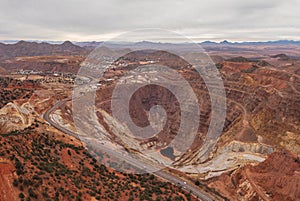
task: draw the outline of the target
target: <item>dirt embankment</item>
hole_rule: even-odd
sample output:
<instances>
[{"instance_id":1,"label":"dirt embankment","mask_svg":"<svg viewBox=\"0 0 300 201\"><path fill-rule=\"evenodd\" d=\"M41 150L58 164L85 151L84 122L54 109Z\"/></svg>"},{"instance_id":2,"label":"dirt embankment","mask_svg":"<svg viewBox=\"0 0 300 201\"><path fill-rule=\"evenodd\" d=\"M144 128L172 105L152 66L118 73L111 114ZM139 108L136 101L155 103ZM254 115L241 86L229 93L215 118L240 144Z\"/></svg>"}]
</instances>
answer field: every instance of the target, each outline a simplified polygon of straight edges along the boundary
<instances>
[{"instance_id":1,"label":"dirt embankment","mask_svg":"<svg viewBox=\"0 0 300 201\"><path fill-rule=\"evenodd\" d=\"M269 155L265 161L255 165L247 165L235 171L231 174L229 173L221 175L218 179L211 180L209 186L216 189L216 190L232 200L258 200L260 199L265 200L280 201L284 200L295 201L300 199L300 192L299 188L300 182L300 158L287 152L276 152Z\"/></svg>"},{"instance_id":2,"label":"dirt embankment","mask_svg":"<svg viewBox=\"0 0 300 201\"><path fill-rule=\"evenodd\" d=\"M0 191L0 201L15 201L19 200L18 195L19 197L19 191L15 186L14 188L13 182L14 180L17 176L15 172L15 170L14 163L13 165L10 161L0 158L0 182L1 186Z\"/></svg>"}]
</instances>

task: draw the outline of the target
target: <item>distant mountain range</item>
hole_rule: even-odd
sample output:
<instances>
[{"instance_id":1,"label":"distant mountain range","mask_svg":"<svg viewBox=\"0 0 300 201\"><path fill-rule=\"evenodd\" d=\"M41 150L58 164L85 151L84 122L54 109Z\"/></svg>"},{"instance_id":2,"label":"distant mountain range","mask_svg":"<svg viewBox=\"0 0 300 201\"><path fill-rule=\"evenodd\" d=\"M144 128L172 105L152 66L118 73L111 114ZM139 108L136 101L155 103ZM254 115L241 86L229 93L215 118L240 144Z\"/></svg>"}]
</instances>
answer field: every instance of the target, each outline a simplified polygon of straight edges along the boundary
<instances>
[{"instance_id":1,"label":"distant mountain range","mask_svg":"<svg viewBox=\"0 0 300 201\"><path fill-rule=\"evenodd\" d=\"M295 45L300 45L300 41L288 40L282 40L270 41L266 41L250 42L230 42L226 40L223 41L218 43L216 42L209 41L205 41L199 44L211 44L211 45L215 44L220 44L237 45L266 45L270 44L281 45L290 45L288 44Z\"/></svg>"},{"instance_id":2,"label":"distant mountain range","mask_svg":"<svg viewBox=\"0 0 300 201\"><path fill-rule=\"evenodd\" d=\"M281 45L300 45L300 41L290 40L285 40L265 41L250 42L244 41L246 42L233 42L226 40L219 42L210 41L206 41L198 43L198 44L207 45L219 45L217 44L226 45L266 45L270 44ZM85 47L89 47L87 46L93 47L97 46L103 43L103 41L86 41L82 42L72 41L72 43L78 46ZM149 45L150 44L156 44L159 42L144 41L140 41L142 42L128 42L124 43L120 42L105 42L105 43L118 45L123 44L128 44L126 45L133 44L138 45L145 44ZM25 42L29 42L41 44L45 43L52 44L61 44L65 42L63 41L49 41L33 40L29 40ZM0 43L9 44L15 44L21 41L17 40L0 40ZM169 44L171 43L167 43L161 42L161 44ZM179 43L173 43L176 44L181 44Z\"/></svg>"},{"instance_id":3,"label":"distant mountain range","mask_svg":"<svg viewBox=\"0 0 300 201\"><path fill-rule=\"evenodd\" d=\"M267 41L249 42L232 42L225 40L221 42L206 41L198 43L198 44L205 45L300 45L300 41L288 40ZM152 44L163 44L161 45L168 44L184 44L182 43L162 43L147 41L140 41L142 42L122 43L106 42L104 42L113 46L114 45L122 44L122 45L126 44L128 45L132 44L141 46L146 45L148 46ZM103 43L102 41L98 42L94 41L90 42L75 42L73 43L82 47L86 46L90 46L94 47L99 45Z\"/></svg>"},{"instance_id":4,"label":"distant mountain range","mask_svg":"<svg viewBox=\"0 0 300 201\"><path fill-rule=\"evenodd\" d=\"M91 42L75 42L65 41L58 44L58 41L50 41L46 42L38 41L5 41L9 43L0 43L0 60L12 58L14 57L29 56L56 55L86 55L96 47L104 43L102 42L93 41ZM276 46L280 46L283 47L287 45L292 45L296 46L300 45L300 41L286 40L273 41L261 42L230 42L226 40L218 43L210 41L205 41L199 44L207 51L226 51L236 51L240 52L248 50L247 46L274 45L274 48L280 48ZM197 49L200 47L191 43L160 43L147 41L135 42L137 43L131 42L105 42L105 46L109 48L116 49L128 49L134 50L135 48L154 49L157 47L170 50L176 50L185 51L183 50L193 51L193 47Z\"/></svg>"},{"instance_id":5,"label":"distant mountain range","mask_svg":"<svg viewBox=\"0 0 300 201\"><path fill-rule=\"evenodd\" d=\"M88 52L85 48L78 46L74 44L69 41L66 41L61 44L51 44L44 42L39 43L35 42L19 41L16 43L12 44L8 44L0 43L0 59L5 59L22 56L31 56L52 55L78 55L85 54Z\"/></svg>"}]
</instances>

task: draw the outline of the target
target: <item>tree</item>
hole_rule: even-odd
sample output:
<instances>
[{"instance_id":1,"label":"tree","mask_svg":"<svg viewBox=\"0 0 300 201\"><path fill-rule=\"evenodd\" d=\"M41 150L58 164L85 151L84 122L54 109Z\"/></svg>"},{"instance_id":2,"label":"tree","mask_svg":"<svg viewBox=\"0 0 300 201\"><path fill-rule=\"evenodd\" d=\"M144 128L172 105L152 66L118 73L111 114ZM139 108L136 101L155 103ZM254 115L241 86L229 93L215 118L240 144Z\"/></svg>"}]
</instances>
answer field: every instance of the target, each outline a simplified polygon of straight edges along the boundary
<instances>
[{"instance_id":1,"label":"tree","mask_svg":"<svg viewBox=\"0 0 300 201\"><path fill-rule=\"evenodd\" d=\"M19 194L19 198L24 199L25 197L23 193L22 192Z\"/></svg>"},{"instance_id":2,"label":"tree","mask_svg":"<svg viewBox=\"0 0 300 201\"><path fill-rule=\"evenodd\" d=\"M13 184L16 188L18 185L18 180L14 179Z\"/></svg>"}]
</instances>

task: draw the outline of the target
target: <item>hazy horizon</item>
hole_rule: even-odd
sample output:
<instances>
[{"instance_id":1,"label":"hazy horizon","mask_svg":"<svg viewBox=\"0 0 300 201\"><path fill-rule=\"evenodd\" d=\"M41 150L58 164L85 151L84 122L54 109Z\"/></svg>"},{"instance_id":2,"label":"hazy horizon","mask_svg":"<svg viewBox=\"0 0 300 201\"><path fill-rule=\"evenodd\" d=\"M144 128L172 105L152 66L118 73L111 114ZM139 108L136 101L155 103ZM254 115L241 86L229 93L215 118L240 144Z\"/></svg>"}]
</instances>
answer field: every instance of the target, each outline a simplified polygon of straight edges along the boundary
<instances>
[{"instance_id":1,"label":"hazy horizon","mask_svg":"<svg viewBox=\"0 0 300 201\"><path fill-rule=\"evenodd\" d=\"M104 42L113 43L137 43L144 42L157 43L161 43L182 44L187 42L175 41L167 42L162 40L162 41L147 40L127 41L101 41L77 41L65 39L65 40L46 40L22 39L15 39L1 40L0 38L0 43L9 44L15 44L21 41L32 42L42 43L45 42L51 44L61 44L67 41L69 41L73 43L100 43ZM260 40L254 41L233 41L225 39L219 41L213 40L195 41L193 42L202 43L209 42L219 44L225 43L226 42L234 44L253 43L263 43L282 42L300 42L300 40L293 40L289 39L283 40L264 40L258 41Z\"/></svg>"},{"instance_id":2,"label":"hazy horizon","mask_svg":"<svg viewBox=\"0 0 300 201\"><path fill-rule=\"evenodd\" d=\"M226 40L239 42L244 41L293 40L300 40L300 13L297 11L300 6L300 1L296 0L287 1L271 0L262 1L254 0L239 1L235 0L224 1L212 0L208 2L201 2L193 0L189 1L173 1L167 0L146 2L148 1L128 1L125 3L119 0L109 1L106 0L86 2L81 0L73 1L40 1L30 0L25 2L13 1L0 1L0 26L1 24L0 37L1 40L13 40L17 39L30 40L40 40L63 41L66 39L72 41L106 41L119 35L133 30L140 29L155 28L173 31L189 38L197 42L209 40L212 41L221 41Z\"/></svg>"}]
</instances>

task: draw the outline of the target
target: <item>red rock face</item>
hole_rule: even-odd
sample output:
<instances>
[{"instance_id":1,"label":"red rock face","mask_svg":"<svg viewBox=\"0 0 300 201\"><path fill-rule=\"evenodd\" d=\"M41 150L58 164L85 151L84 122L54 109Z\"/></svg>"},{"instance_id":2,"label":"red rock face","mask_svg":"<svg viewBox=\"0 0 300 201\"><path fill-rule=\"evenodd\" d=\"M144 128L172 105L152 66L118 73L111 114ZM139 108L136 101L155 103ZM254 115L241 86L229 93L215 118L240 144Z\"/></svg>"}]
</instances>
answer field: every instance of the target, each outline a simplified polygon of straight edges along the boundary
<instances>
[{"instance_id":1,"label":"red rock face","mask_svg":"<svg viewBox=\"0 0 300 201\"><path fill-rule=\"evenodd\" d=\"M265 161L256 165L247 165L235 171L231 174L223 174L216 180L210 182L209 186L215 189L233 200L260 200L258 199L279 201L284 200L300 200L300 192L299 188L300 182L300 162L299 157L286 152L275 152L267 157Z\"/></svg>"},{"instance_id":2,"label":"red rock face","mask_svg":"<svg viewBox=\"0 0 300 201\"><path fill-rule=\"evenodd\" d=\"M256 166L250 168L249 171L253 178L255 182L256 182L265 189L270 196L276 200L284 200L282 199L291 200L296 200L300 199L300 190L299 186L300 182L300 161L299 157L296 157L288 153L276 153L272 154L268 157L266 161Z\"/></svg>"}]
</instances>

